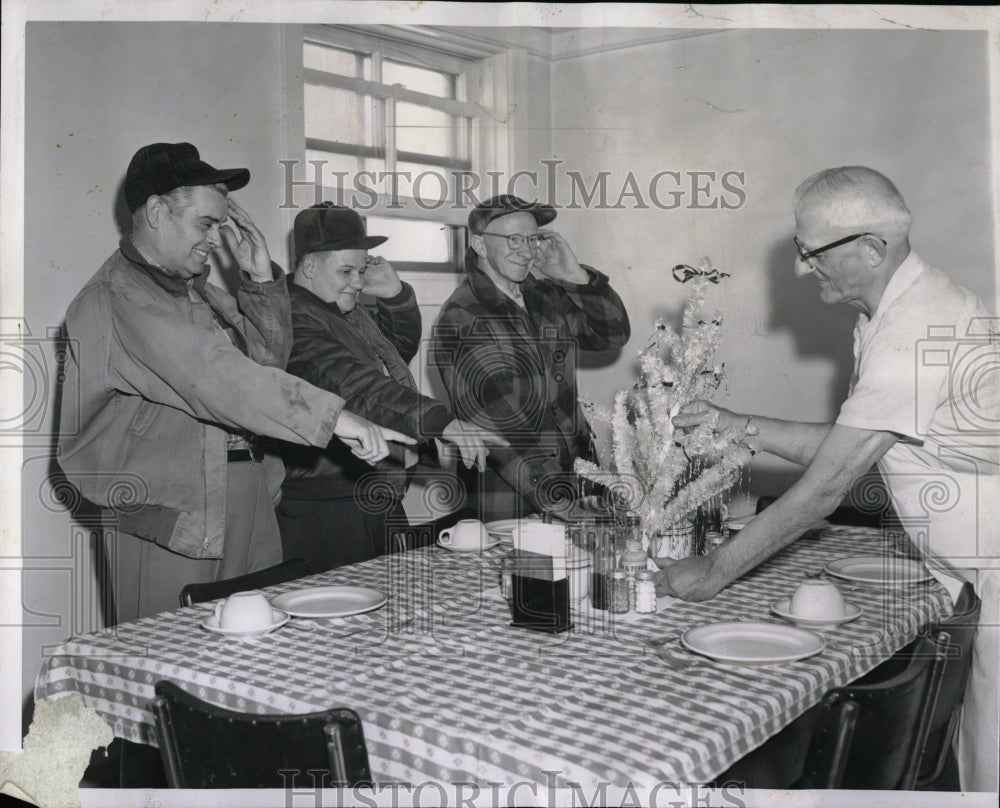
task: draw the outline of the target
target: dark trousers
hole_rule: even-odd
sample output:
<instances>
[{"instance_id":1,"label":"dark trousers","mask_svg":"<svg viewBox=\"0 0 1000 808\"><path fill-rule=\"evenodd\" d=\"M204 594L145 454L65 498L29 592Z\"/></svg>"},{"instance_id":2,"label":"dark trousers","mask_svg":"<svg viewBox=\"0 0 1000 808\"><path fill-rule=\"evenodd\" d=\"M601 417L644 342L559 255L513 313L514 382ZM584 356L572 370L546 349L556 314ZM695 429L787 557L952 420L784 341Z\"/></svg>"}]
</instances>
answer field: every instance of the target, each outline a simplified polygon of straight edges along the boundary
<instances>
[{"instance_id":1,"label":"dark trousers","mask_svg":"<svg viewBox=\"0 0 1000 808\"><path fill-rule=\"evenodd\" d=\"M368 560L392 552L394 545L393 533L408 528L407 517L399 499L393 498L362 506L352 497L314 500L296 499L285 495L275 510L281 535L284 559L303 558L308 562L313 573Z\"/></svg>"},{"instance_id":2,"label":"dark trousers","mask_svg":"<svg viewBox=\"0 0 1000 808\"><path fill-rule=\"evenodd\" d=\"M112 581L118 623L125 622L180 607L179 592L187 584L232 578L280 563L282 553L264 466L249 462L237 462L228 465L225 537L222 558L193 559L171 551L149 540L119 530L105 547Z\"/></svg>"}]
</instances>

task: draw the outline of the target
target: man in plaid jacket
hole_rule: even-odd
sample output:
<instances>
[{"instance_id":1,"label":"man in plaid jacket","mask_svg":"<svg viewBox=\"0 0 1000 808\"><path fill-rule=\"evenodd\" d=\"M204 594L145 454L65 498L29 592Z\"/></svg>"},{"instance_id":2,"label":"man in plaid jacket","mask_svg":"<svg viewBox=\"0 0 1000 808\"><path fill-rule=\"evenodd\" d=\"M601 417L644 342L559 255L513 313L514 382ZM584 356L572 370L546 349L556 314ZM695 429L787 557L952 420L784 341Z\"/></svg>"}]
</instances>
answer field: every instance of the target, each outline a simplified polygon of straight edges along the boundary
<instances>
[{"instance_id":1,"label":"man in plaid jacket","mask_svg":"<svg viewBox=\"0 0 1000 808\"><path fill-rule=\"evenodd\" d=\"M606 276L578 262L567 242L555 231L538 229L557 217L554 208L504 195L485 200L469 214L470 245L466 257L466 278L445 303L436 324L430 362L439 368L456 417L496 430L511 443L510 447L491 449L487 469L476 478L465 475L474 504L483 520L521 516L539 511L574 494L573 460L578 457L594 459L592 433L577 399L576 369L580 351L600 351L622 347L630 337L629 319L619 296L611 289Z\"/></svg>"}]
</instances>

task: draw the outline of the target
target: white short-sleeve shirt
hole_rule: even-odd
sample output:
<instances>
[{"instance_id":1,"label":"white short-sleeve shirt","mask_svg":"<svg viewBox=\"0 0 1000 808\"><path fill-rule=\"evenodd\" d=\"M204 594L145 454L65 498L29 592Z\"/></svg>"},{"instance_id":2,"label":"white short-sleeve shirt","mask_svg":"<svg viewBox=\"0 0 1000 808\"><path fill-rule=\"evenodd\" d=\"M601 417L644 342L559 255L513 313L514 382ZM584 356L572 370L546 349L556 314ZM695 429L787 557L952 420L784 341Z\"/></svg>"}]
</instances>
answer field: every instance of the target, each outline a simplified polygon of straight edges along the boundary
<instances>
[{"instance_id":1,"label":"white short-sleeve shirt","mask_svg":"<svg viewBox=\"0 0 1000 808\"><path fill-rule=\"evenodd\" d=\"M973 578L967 571L997 566L1000 520L1000 449L1000 354L997 343L997 318L990 318L978 297L911 252L893 275L872 317L859 316L854 335L855 366L848 398L842 406L836 423L855 428L893 432L901 437L878 462L898 514L912 539L941 563L964 578ZM943 585L956 592L955 585L941 578Z\"/></svg>"}]
</instances>

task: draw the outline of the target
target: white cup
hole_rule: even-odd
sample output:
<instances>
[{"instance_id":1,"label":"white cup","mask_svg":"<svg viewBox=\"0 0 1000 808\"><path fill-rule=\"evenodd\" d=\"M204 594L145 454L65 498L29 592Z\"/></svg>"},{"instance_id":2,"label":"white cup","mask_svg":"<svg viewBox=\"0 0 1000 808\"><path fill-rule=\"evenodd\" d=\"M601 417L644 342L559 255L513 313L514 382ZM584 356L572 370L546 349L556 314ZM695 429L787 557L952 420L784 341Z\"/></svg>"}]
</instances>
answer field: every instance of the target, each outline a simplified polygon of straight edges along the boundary
<instances>
[{"instance_id":1,"label":"white cup","mask_svg":"<svg viewBox=\"0 0 1000 808\"><path fill-rule=\"evenodd\" d=\"M800 584L791 600L790 611L793 616L809 619L833 619L844 617L846 612L846 605L842 596L835 584L831 581L820 579L807 579Z\"/></svg>"},{"instance_id":2,"label":"white cup","mask_svg":"<svg viewBox=\"0 0 1000 808\"><path fill-rule=\"evenodd\" d=\"M218 603L215 608L215 615L221 628L236 631L251 631L260 630L270 627L274 622L271 605L262 592L256 591L247 591L235 593L225 600Z\"/></svg>"},{"instance_id":3,"label":"white cup","mask_svg":"<svg viewBox=\"0 0 1000 808\"><path fill-rule=\"evenodd\" d=\"M446 547L458 550L477 550L489 543L489 535L486 527L481 521L472 519L459 520L453 527L441 531L439 535L439 543Z\"/></svg>"}]
</instances>

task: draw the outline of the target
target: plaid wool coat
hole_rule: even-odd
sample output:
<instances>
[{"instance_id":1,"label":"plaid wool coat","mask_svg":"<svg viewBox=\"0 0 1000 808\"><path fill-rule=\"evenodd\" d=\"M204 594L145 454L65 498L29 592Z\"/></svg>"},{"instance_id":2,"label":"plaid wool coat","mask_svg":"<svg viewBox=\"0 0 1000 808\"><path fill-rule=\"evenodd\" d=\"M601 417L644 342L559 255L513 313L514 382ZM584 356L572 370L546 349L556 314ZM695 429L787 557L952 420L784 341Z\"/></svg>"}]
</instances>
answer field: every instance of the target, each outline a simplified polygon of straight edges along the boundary
<instances>
[{"instance_id":1,"label":"plaid wool coat","mask_svg":"<svg viewBox=\"0 0 1000 808\"><path fill-rule=\"evenodd\" d=\"M511 444L510 448L490 447L488 471L465 481L474 487L469 493L482 519L508 518L538 511L576 491L573 461L577 457L594 458L591 429L578 402L576 375L581 351L600 351L622 347L630 337L630 325L623 303L610 286L606 276L586 266L589 282L580 285L529 276L521 285L526 311L501 292L482 270L470 266L465 279L444 304L434 328L429 363L438 368L456 417L499 431Z\"/></svg>"}]
</instances>

